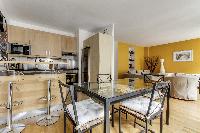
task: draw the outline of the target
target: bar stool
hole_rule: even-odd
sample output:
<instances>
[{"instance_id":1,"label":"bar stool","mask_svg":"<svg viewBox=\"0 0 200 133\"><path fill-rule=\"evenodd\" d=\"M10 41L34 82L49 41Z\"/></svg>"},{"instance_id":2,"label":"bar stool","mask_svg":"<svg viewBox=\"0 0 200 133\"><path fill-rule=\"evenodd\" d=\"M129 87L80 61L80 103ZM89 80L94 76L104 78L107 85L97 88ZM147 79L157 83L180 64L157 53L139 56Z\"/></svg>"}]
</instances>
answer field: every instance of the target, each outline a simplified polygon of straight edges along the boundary
<instances>
[{"instance_id":1,"label":"bar stool","mask_svg":"<svg viewBox=\"0 0 200 133\"><path fill-rule=\"evenodd\" d=\"M53 115L51 112L51 102L53 98L52 99L51 90L51 80L48 80L48 86L47 101L47 111L46 116L44 116L37 121L36 124L40 126L49 126L56 123L59 119L60 118L59 114L54 113Z\"/></svg>"},{"instance_id":2,"label":"bar stool","mask_svg":"<svg viewBox=\"0 0 200 133\"><path fill-rule=\"evenodd\" d=\"M7 111L7 126L4 128L0 129L0 133L12 133L10 132L14 133L18 133L22 132L25 127L25 125L20 123L16 124L13 124L12 115L13 99L13 83L10 81L8 84L8 94L7 107L6 105Z\"/></svg>"}]
</instances>

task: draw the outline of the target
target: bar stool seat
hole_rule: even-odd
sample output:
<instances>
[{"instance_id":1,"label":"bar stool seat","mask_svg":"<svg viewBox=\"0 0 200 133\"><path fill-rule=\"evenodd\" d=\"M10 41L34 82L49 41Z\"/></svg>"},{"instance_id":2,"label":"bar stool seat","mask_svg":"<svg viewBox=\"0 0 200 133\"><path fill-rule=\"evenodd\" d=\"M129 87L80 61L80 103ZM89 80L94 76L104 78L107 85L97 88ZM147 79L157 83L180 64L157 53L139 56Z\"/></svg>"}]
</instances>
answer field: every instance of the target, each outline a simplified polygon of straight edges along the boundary
<instances>
[{"instance_id":1,"label":"bar stool seat","mask_svg":"<svg viewBox=\"0 0 200 133\"><path fill-rule=\"evenodd\" d=\"M91 99L88 99L84 100L77 102L76 103L77 114L79 122L79 125L75 127L77 129L75 130L80 130L82 131L87 129L93 126L103 122L104 118L104 108L100 104L96 103ZM68 113L69 113L71 118L75 121L74 110L73 111L73 106L74 105L70 104L66 106Z\"/></svg>"}]
</instances>

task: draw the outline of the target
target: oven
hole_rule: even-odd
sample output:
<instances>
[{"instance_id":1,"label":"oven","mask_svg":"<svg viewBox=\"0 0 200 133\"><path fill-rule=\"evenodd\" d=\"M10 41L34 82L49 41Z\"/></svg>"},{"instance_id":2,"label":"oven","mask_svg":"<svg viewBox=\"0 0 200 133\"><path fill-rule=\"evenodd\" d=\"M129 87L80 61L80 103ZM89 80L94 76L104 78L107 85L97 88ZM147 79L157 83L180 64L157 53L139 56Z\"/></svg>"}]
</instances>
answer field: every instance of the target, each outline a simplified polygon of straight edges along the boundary
<instances>
[{"instance_id":1,"label":"oven","mask_svg":"<svg viewBox=\"0 0 200 133\"><path fill-rule=\"evenodd\" d=\"M67 70L66 73L66 84L71 85L75 84L73 83L78 83L78 70Z\"/></svg>"}]
</instances>

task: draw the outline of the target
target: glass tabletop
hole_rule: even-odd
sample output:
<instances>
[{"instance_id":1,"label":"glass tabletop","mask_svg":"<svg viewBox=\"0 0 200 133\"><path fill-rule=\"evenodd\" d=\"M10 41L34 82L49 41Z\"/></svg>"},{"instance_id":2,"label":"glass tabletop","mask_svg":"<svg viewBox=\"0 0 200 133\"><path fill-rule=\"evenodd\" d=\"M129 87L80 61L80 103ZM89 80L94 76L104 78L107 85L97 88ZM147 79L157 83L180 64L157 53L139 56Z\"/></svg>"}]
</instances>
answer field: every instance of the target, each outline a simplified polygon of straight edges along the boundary
<instances>
[{"instance_id":1,"label":"glass tabletop","mask_svg":"<svg viewBox=\"0 0 200 133\"><path fill-rule=\"evenodd\" d=\"M91 92L97 94L102 97L106 98L110 98L124 95L125 94L126 94L142 90L143 89L152 89L152 85L150 84L144 83L144 79L138 78L133 78L131 79L125 79L112 81L111 83L99 83L95 82L85 83L81 85L81 88Z\"/></svg>"}]
</instances>

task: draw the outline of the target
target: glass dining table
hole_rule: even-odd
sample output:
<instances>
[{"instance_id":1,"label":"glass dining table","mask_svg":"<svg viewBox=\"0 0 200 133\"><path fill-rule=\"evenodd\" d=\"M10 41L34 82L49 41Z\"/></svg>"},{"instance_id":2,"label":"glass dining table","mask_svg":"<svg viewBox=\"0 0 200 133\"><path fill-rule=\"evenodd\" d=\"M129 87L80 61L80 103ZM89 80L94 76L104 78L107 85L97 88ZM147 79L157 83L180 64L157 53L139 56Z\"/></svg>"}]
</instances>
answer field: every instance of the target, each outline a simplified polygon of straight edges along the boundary
<instances>
[{"instance_id":1,"label":"glass dining table","mask_svg":"<svg viewBox=\"0 0 200 133\"><path fill-rule=\"evenodd\" d=\"M113 81L110 83L100 83L94 82L84 83L78 86L75 86L76 92L79 91L96 100L104 105L104 133L110 133L110 106L128 99L137 97L151 92L153 88L152 84L146 83L144 83L144 79L140 78L132 78L130 79L125 79ZM169 125L169 90L168 92L167 101L166 120L166 124ZM112 118L112 126L114 126L114 114L113 112L111 116Z\"/></svg>"}]
</instances>

